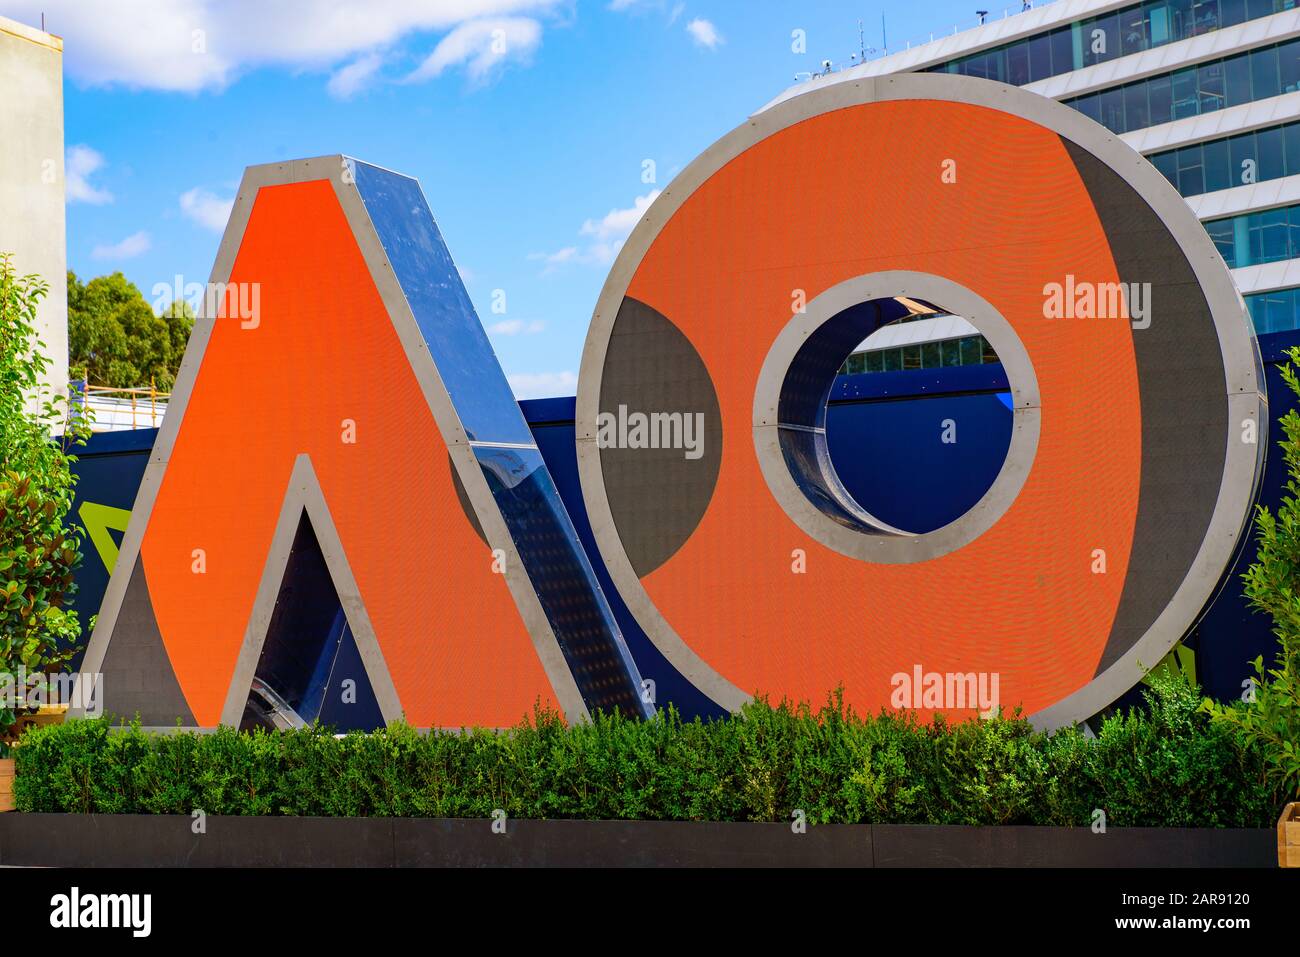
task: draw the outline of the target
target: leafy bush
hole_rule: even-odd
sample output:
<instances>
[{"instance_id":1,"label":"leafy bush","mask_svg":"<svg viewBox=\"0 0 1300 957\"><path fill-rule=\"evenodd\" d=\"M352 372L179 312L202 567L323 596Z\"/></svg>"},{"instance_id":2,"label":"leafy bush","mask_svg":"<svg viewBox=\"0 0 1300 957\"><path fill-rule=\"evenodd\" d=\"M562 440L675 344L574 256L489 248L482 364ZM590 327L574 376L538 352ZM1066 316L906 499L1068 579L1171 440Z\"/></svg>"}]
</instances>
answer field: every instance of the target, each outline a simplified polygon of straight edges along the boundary
<instances>
[{"instance_id":1,"label":"leafy bush","mask_svg":"<svg viewBox=\"0 0 1300 957\"><path fill-rule=\"evenodd\" d=\"M6 680L6 701L0 701L0 757L8 750L3 738L14 723L29 688L24 676L40 676L70 659L82 630L77 614L65 607L74 591L73 574L80 560L80 525L66 522L75 486L70 448L84 441L89 424L78 415L64 425L62 437L53 440L50 427L65 415L63 398L40 383L49 363L42 353L35 329L37 305L47 292L47 285L35 275L17 276L8 254L0 254L0 675Z\"/></svg>"},{"instance_id":2,"label":"leafy bush","mask_svg":"<svg viewBox=\"0 0 1300 957\"><path fill-rule=\"evenodd\" d=\"M1285 493L1275 515L1264 505L1257 506L1255 524L1259 546L1256 560L1243 576L1246 596L1253 607L1272 616L1280 647L1274 667L1267 667L1262 656L1253 661L1256 676L1248 700L1225 705L1208 700L1202 705L1218 723L1231 728L1264 754L1269 777L1293 797L1300 800L1300 414L1292 408L1280 420L1284 435L1280 443L1288 476ZM1300 364L1300 346L1288 351L1291 362L1281 367L1281 374L1289 389L1300 398L1300 381L1291 363Z\"/></svg>"},{"instance_id":3,"label":"leafy bush","mask_svg":"<svg viewBox=\"0 0 1300 957\"><path fill-rule=\"evenodd\" d=\"M1200 710L1197 690L1172 677L1154 681L1147 708L1107 718L1095 741L1072 729L1043 735L1018 717L969 722L922 724L909 714L857 715L835 694L820 708L756 701L735 718L685 722L671 709L646 722L604 715L572 728L545 709L506 732L420 733L400 723L380 732L335 737L322 728L285 732L146 733L136 725L114 728L109 718L30 729L17 749L16 798L19 810L88 813L189 813L270 815L489 817L498 807L514 818L787 821L800 808L809 822L1088 825L1099 807L1111 826L1270 826L1281 798L1266 776L1263 755Z\"/></svg>"}]
</instances>

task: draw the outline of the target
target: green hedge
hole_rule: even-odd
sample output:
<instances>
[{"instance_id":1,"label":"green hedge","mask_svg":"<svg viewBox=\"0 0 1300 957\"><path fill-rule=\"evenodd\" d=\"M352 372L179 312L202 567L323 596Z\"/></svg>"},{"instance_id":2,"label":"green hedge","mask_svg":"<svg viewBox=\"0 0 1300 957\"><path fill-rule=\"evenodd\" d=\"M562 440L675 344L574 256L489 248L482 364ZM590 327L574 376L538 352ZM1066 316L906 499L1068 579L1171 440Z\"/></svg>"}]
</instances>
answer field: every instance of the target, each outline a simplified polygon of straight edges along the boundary
<instances>
[{"instance_id":1,"label":"green hedge","mask_svg":"<svg viewBox=\"0 0 1300 957\"><path fill-rule=\"evenodd\" d=\"M573 729L545 710L506 732L420 733L406 726L337 738L319 729L282 733L145 734L138 726L114 730L108 718L29 730L17 750L16 800L20 811L51 812L270 815L489 817L498 807L514 818L545 818L787 821L800 808L811 822L1088 825L1099 807L1111 826L1265 827L1274 824L1283 799L1265 783L1262 758L1198 711L1198 690L1174 681L1160 681L1147 707L1109 718L1093 740L1071 729L1045 736L1017 718L925 725L906 715L857 716L835 697L822 709L757 702L733 719L686 722L670 711L646 722L603 716Z\"/></svg>"}]
</instances>

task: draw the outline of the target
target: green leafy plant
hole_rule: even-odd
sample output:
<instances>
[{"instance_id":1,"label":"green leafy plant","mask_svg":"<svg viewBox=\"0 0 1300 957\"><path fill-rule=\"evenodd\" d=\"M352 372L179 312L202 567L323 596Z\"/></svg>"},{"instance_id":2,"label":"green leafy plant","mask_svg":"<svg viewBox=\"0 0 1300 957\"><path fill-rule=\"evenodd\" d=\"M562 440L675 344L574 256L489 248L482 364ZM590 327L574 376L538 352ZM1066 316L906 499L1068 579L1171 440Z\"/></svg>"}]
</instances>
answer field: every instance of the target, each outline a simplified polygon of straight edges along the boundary
<instances>
[{"instance_id":1,"label":"green leafy plant","mask_svg":"<svg viewBox=\"0 0 1300 957\"><path fill-rule=\"evenodd\" d=\"M81 526L66 523L75 488L73 445L83 444L90 425L86 417L66 404L66 398L41 383L48 364L35 333L36 308L49 289L37 275L17 276L9 255L0 254L0 675L8 675L9 699L0 702L0 737L6 736L23 707L19 698L28 688L18 675L40 676L68 662L82 631L76 612L65 607L74 590L73 574L80 561ZM52 437L53 426L61 426L59 438ZM0 757L8 750L0 739Z\"/></svg>"},{"instance_id":2,"label":"green leafy plant","mask_svg":"<svg viewBox=\"0 0 1300 957\"><path fill-rule=\"evenodd\" d=\"M909 713L859 716L834 694L820 707L755 700L734 717L686 721L670 708L645 721L603 714L571 728L554 712L541 708L510 730L421 733L400 723L372 734L333 735L319 727L280 732L151 733L106 717L27 730L18 749L15 799L20 812L190 814L195 808L222 815L488 817L499 807L512 818L789 822L799 809L809 823L1004 824L1088 826L1099 807L1113 826L1267 827L1275 819L1278 794L1259 751L1199 710L1200 691L1182 679L1161 677L1146 692L1148 705L1106 718L1094 740L1071 728L1046 735L1018 716L980 721L922 723Z\"/></svg>"},{"instance_id":3,"label":"green leafy plant","mask_svg":"<svg viewBox=\"0 0 1300 957\"><path fill-rule=\"evenodd\" d=\"M1293 799L1300 798L1300 414L1292 408L1280 420L1283 436L1279 443L1288 475L1284 495L1275 514L1262 504L1256 508L1255 525L1259 546L1257 559L1243 575L1246 596L1254 608L1271 616L1279 645L1277 660L1270 664L1260 655L1253 663L1255 676L1245 700L1224 705L1208 700L1202 706L1215 720L1236 730L1247 741L1259 747L1266 758L1268 772ZM1290 361L1279 370L1288 388L1300 399L1300 382L1293 364L1300 364L1300 346L1287 351Z\"/></svg>"}]
</instances>

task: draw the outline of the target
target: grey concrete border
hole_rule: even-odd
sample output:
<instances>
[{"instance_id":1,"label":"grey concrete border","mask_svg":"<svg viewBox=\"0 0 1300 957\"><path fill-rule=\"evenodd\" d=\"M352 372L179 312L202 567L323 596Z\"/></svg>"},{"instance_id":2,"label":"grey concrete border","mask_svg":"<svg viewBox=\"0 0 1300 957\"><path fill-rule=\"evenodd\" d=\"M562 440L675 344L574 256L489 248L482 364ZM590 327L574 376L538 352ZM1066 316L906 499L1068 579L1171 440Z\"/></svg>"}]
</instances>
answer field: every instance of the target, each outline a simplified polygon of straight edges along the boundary
<instances>
[{"instance_id":1,"label":"grey concrete border","mask_svg":"<svg viewBox=\"0 0 1300 957\"><path fill-rule=\"evenodd\" d=\"M1258 442L1267 442L1267 424L1258 350L1242 300L1218 251L1188 205L1158 171L1110 131L1062 104L1005 84L942 74L903 74L845 82L796 96L755 115L711 146L670 183L642 217L618 255L599 296L581 360L575 429L579 474L593 532L616 587L643 630L674 666L721 706L734 710L751 698L700 658L657 610L620 545L605 490L594 436L605 356L616 315L638 266L661 229L696 189L734 157L774 133L822 113L868 103L914 99L958 102L1011 113L1047 128L1098 157L1143 197L1183 250L1207 300L1214 319L1226 372L1224 394L1231 407L1230 423L1250 418L1258 422ZM1088 684L1030 718L1044 729L1077 723L1102 710L1130 688L1190 630L1228 566L1245 529L1258 476L1259 451L1238 441L1238 433L1229 429L1223 480L1206 537L1181 586L1145 635Z\"/></svg>"},{"instance_id":2,"label":"grey concrete border","mask_svg":"<svg viewBox=\"0 0 1300 957\"><path fill-rule=\"evenodd\" d=\"M246 168L210 277L210 283L228 283L259 190L264 187L322 180L330 182L462 482L489 542L506 553L506 581L558 701L570 723L589 718L587 709L476 459L471 446L358 191L351 158L338 154ZM217 318L201 310L195 321L169 405L143 477L81 670L92 674L100 670L165 472ZM284 569L284 561L270 554L222 713L223 723L232 715L231 699L238 694L233 683L247 669L258 621L263 638L279 588L279 579L269 581L266 575ZM329 567L355 635L369 626L368 616L356 616L365 606L340 547L340 559ZM375 686L385 718L397 704L396 691L384 692L382 686L393 688L391 675ZM383 660L362 651L369 675ZM328 531L316 526L318 539Z\"/></svg>"},{"instance_id":3,"label":"grey concrete border","mask_svg":"<svg viewBox=\"0 0 1300 957\"><path fill-rule=\"evenodd\" d=\"M960 284L930 273L900 270L879 272L844 281L807 302L804 312L793 316L771 346L760 372L754 398L753 437L760 468L772 494L795 523L811 537L845 556L875 563L906 563L933 559L968 544L992 526L1014 502L1031 470L1038 443L1041 418L1038 384L1028 352L1008 321L987 300ZM1002 360L1013 395L1013 430L1006 458L991 487L972 508L949 525L919 536L877 522L878 535L852 529L829 518L804 495L793 479L780 448L777 408L786 373L803 343L828 320L853 305L871 300L904 296L935 303L968 320L984 335Z\"/></svg>"}]
</instances>

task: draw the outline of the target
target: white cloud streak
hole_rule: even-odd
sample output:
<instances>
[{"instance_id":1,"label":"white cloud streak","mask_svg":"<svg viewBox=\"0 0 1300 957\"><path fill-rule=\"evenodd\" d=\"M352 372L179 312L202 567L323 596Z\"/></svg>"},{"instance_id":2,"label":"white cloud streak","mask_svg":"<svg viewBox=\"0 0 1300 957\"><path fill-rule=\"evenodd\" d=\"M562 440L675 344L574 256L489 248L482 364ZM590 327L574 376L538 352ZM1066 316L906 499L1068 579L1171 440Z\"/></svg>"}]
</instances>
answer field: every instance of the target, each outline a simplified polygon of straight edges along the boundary
<instances>
[{"instance_id":1,"label":"white cloud streak","mask_svg":"<svg viewBox=\"0 0 1300 957\"><path fill-rule=\"evenodd\" d=\"M577 375L568 370L557 372L525 373L509 374L507 379L517 399L540 398L567 395L573 395L576 391Z\"/></svg>"},{"instance_id":2,"label":"white cloud streak","mask_svg":"<svg viewBox=\"0 0 1300 957\"><path fill-rule=\"evenodd\" d=\"M204 228L218 232L224 231L233 205L233 199L225 200L200 187L196 187L182 194L179 198L179 205L184 215Z\"/></svg>"},{"instance_id":3,"label":"white cloud streak","mask_svg":"<svg viewBox=\"0 0 1300 957\"><path fill-rule=\"evenodd\" d=\"M570 0L294 0L290 3L261 0L121 0L111 3L88 3L83 0L9 0L4 15L37 26L44 12L47 29L65 38L65 68L70 79L82 86L109 86L193 93L223 89L248 71L267 66L310 71L331 71L335 78L370 54L379 53L425 34L452 34L471 23L494 19L532 23L540 38L540 21L564 9ZM474 56L469 66L479 69L493 65L497 60ZM336 84L345 88L366 70L359 68ZM516 32L516 42L526 39Z\"/></svg>"},{"instance_id":4,"label":"white cloud streak","mask_svg":"<svg viewBox=\"0 0 1300 957\"><path fill-rule=\"evenodd\" d=\"M104 159L100 153L88 146L78 144L67 149L65 160L65 187L66 199L68 203L82 202L94 205L100 205L113 202L113 195L105 189L99 189L90 184L89 177L104 166Z\"/></svg>"},{"instance_id":5,"label":"white cloud streak","mask_svg":"<svg viewBox=\"0 0 1300 957\"><path fill-rule=\"evenodd\" d=\"M698 46L712 50L726 42L712 22L702 18L695 18L687 23L686 30Z\"/></svg>"},{"instance_id":6,"label":"white cloud streak","mask_svg":"<svg viewBox=\"0 0 1300 957\"><path fill-rule=\"evenodd\" d=\"M91 253L92 258L99 260L123 260L133 258L142 254L151 248L151 240L149 234L144 231L139 231L125 238L116 244L98 245L94 247Z\"/></svg>"}]
</instances>

